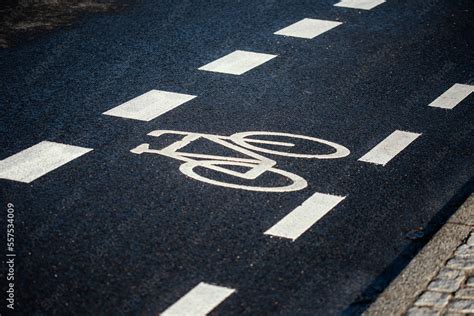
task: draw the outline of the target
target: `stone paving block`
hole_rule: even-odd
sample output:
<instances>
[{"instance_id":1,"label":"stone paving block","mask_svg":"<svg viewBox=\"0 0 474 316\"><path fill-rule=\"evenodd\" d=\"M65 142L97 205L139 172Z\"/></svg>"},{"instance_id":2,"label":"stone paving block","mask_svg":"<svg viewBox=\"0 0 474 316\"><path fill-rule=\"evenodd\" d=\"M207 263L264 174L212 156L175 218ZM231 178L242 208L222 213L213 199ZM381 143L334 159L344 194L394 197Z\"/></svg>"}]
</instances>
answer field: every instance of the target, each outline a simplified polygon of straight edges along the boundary
<instances>
[{"instance_id":1,"label":"stone paving block","mask_svg":"<svg viewBox=\"0 0 474 316\"><path fill-rule=\"evenodd\" d=\"M465 272L461 270L451 269L444 267L439 271L439 272L437 276L435 277L438 279L442 279L451 280L456 279L460 277L465 277Z\"/></svg>"},{"instance_id":2,"label":"stone paving block","mask_svg":"<svg viewBox=\"0 0 474 316\"><path fill-rule=\"evenodd\" d=\"M474 270L474 259L473 257L463 258L459 257L455 257L455 258L449 260L447 264L447 267L453 269L470 270Z\"/></svg>"},{"instance_id":3,"label":"stone paving block","mask_svg":"<svg viewBox=\"0 0 474 316\"><path fill-rule=\"evenodd\" d=\"M451 297L451 295L446 293L427 291L426 291L416 300L415 305L418 306L426 306L433 307L437 309L440 309L447 305Z\"/></svg>"},{"instance_id":4,"label":"stone paving block","mask_svg":"<svg viewBox=\"0 0 474 316\"><path fill-rule=\"evenodd\" d=\"M456 257L470 257L474 256L474 246L470 246L465 244L465 245L460 246L456 251L455 254Z\"/></svg>"},{"instance_id":5,"label":"stone paving block","mask_svg":"<svg viewBox=\"0 0 474 316\"><path fill-rule=\"evenodd\" d=\"M467 286L474 287L474 276L470 276L472 277L469 277L466 283Z\"/></svg>"},{"instance_id":6,"label":"stone paving block","mask_svg":"<svg viewBox=\"0 0 474 316\"><path fill-rule=\"evenodd\" d=\"M474 287L469 287L458 290L455 294L455 298L464 299L474 300Z\"/></svg>"},{"instance_id":7,"label":"stone paving block","mask_svg":"<svg viewBox=\"0 0 474 316\"><path fill-rule=\"evenodd\" d=\"M474 300L453 300L448 306L448 311L452 312L469 313L474 313Z\"/></svg>"},{"instance_id":8,"label":"stone paving block","mask_svg":"<svg viewBox=\"0 0 474 316\"><path fill-rule=\"evenodd\" d=\"M431 282L428 287L428 290L435 291L450 293L452 293L458 290L463 282L465 278L463 277L459 277L455 279L436 279Z\"/></svg>"},{"instance_id":9,"label":"stone paving block","mask_svg":"<svg viewBox=\"0 0 474 316\"><path fill-rule=\"evenodd\" d=\"M474 233L471 233L469 238L468 239L466 243L469 246L474 246Z\"/></svg>"},{"instance_id":10,"label":"stone paving block","mask_svg":"<svg viewBox=\"0 0 474 316\"><path fill-rule=\"evenodd\" d=\"M407 311L406 316L436 316L441 315L440 311L430 308L425 307L419 308L421 307L414 307L412 308L411 308Z\"/></svg>"}]
</instances>

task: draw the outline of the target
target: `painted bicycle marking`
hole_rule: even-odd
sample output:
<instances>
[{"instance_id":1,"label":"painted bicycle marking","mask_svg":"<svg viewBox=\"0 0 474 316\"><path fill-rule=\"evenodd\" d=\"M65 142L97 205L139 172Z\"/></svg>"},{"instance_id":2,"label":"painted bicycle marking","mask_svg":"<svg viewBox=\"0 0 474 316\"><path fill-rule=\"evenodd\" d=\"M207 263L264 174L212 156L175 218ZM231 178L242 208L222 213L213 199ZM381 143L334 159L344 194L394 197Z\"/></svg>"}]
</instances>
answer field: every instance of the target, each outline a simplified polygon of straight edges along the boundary
<instances>
[{"instance_id":1,"label":"painted bicycle marking","mask_svg":"<svg viewBox=\"0 0 474 316\"><path fill-rule=\"evenodd\" d=\"M236 189L266 192L285 192L301 190L307 187L307 181L299 175L276 168L277 162L259 153L296 158L309 159L332 159L343 158L351 153L347 148L339 144L318 138L287 133L258 131L241 132L226 136L200 133L166 130L154 130L147 135L157 137L167 134L182 135L183 138L162 149L152 149L148 143L142 144L131 150L132 153L139 154L147 153L160 155L172 158L183 162L179 168L182 173L193 179L214 185ZM198 167L204 168L247 180L254 180L265 173L272 173L287 179L291 183L284 186L253 186L230 183L209 178L199 174L194 170ZM259 136L265 136L284 137L313 142L331 147L333 151L327 154L299 153L287 152L261 147L259 145L281 146L287 148L295 147L294 143L254 138ZM184 152L179 150L199 139L205 139L237 152L250 158L243 158ZM239 166L249 168L247 172L239 172L223 166Z\"/></svg>"}]
</instances>

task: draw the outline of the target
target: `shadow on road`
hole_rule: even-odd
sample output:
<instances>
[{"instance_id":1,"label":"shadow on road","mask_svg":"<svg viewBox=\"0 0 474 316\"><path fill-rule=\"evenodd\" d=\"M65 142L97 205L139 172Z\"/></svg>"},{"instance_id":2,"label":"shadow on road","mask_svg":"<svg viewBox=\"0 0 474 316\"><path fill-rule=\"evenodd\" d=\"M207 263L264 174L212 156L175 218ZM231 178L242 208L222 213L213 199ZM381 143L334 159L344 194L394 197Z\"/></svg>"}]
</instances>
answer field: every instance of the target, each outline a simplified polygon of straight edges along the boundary
<instances>
[{"instance_id":1,"label":"shadow on road","mask_svg":"<svg viewBox=\"0 0 474 316\"><path fill-rule=\"evenodd\" d=\"M81 14L88 13L106 12L119 10L125 6L125 1L117 0L3 0L0 5L0 48L4 48L13 46L18 43L33 38L41 33L63 26L71 25Z\"/></svg>"}]
</instances>

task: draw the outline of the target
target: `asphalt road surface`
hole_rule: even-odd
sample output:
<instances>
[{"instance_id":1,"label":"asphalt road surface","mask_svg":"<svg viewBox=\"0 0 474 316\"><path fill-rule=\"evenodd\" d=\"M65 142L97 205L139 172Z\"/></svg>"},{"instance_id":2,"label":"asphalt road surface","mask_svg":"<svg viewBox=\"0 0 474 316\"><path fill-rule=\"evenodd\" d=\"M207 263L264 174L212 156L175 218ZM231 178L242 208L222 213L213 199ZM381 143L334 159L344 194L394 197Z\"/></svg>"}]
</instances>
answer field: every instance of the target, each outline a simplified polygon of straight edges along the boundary
<instances>
[{"instance_id":1,"label":"asphalt road surface","mask_svg":"<svg viewBox=\"0 0 474 316\"><path fill-rule=\"evenodd\" d=\"M364 311L390 281L448 217L454 203L472 189L473 161L474 78L473 47L474 3L470 0L447 1L389 0L370 9L348 8L335 0L195 1L141 0L118 13L87 15L75 24L1 51L0 179L2 206L2 231L10 228L11 245L2 246L2 311L9 312L6 291L14 284L14 312L20 315L205 315L312 315L358 314ZM13 259L14 281L6 281L11 270L6 261Z\"/></svg>"}]
</instances>

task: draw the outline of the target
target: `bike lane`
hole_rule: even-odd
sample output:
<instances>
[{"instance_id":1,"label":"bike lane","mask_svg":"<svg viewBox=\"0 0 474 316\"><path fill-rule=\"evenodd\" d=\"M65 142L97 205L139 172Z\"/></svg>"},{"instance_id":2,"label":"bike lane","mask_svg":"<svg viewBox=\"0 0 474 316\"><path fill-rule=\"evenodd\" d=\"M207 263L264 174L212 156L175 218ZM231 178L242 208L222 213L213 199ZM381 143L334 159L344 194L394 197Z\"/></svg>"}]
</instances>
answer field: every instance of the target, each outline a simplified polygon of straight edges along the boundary
<instances>
[{"instance_id":1,"label":"bike lane","mask_svg":"<svg viewBox=\"0 0 474 316\"><path fill-rule=\"evenodd\" d=\"M463 149L469 146L469 104L464 103L452 113L436 112L425 106L439 95L427 88L418 99L420 105L406 104L401 88L411 91L402 80L415 78L402 69L396 69L399 77L385 76L376 80L389 82L368 88L365 81L341 87L344 92L331 94L324 91L340 84L340 76L353 75L350 62L341 61L344 67L324 63L343 49L323 55L317 41L300 43L296 53L288 37L284 49L275 46L270 51L280 53L272 69L270 62L239 78L200 74L194 68L186 77L198 93L189 88L181 92L198 95L197 99L147 124L105 117L95 118L77 138L67 134L60 137L64 142L93 147L95 151L75 165L68 165L67 178L58 171L26 188L20 184L5 182L4 195L15 198L31 218L24 219L26 226L36 233L25 239L25 244L38 247L33 259L25 265L36 292L59 292L72 306L53 307L59 310L90 311L139 311L153 313L163 311L201 281L237 289L219 308L230 313L309 312L335 313L354 301L358 294L396 258L410 242L403 238L404 230L426 225L443 203L466 182L473 170L466 163L469 156ZM308 180L308 187L301 191L281 194L245 192L212 186L186 178L178 169L180 163L165 157L136 157L129 150L150 139L145 134L157 129L168 129L226 135L247 131L287 132L321 138L341 144L351 150L349 157L332 161L275 158L279 168L297 173ZM295 242L263 235L266 231L316 192L348 197ZM385 167L357 161L394 131L398 129L424 133ZM338 40L331 36L324 43L336 45L355 31L336 29ZM60 278L58 283L71 285L71 289L61 289L51 282L40 282L49 276ZM443 74L451 80L468 80L458 77L457 66ZM28 299L38 301L40 297L31 290L21 289ZM204 153L220 150L207 144L197 148ZM437 75L435 56L430 59L433 77ZM85 293L87 307L72 291ZM384 70L388 66L375 64L368 72ZM301 60L314 60L318 56L317 63L300 65ZM101 105L97 116L114 105ZM272 178L261 178L262 183L276 184ZM399 52L399 58L408 58L408 53ZM91 275L85 280L78 280L78 276ZM276 41L269 32L268 41ZM432 200L431 208L423 204ZM353 96L346 91L359 91ZM399 115L410 111L411 115Z\"/></svg>"}]
</instances>

